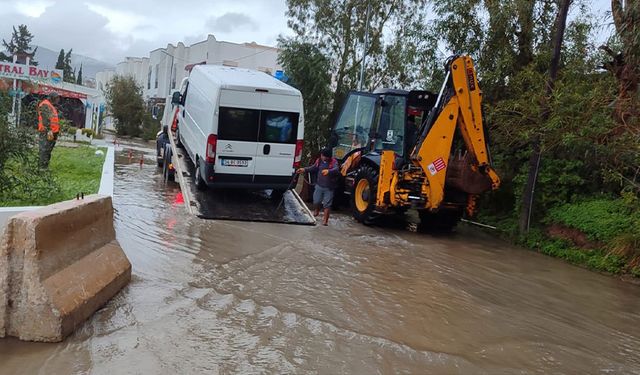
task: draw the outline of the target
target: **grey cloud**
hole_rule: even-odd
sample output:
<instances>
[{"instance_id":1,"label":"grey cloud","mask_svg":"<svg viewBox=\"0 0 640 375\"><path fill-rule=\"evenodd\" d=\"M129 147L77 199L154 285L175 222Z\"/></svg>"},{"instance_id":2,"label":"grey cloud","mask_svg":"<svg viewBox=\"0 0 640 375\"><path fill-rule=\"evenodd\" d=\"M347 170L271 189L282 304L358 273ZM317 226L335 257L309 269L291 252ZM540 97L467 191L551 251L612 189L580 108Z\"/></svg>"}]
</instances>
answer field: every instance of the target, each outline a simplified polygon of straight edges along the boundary
<instances>
[{"instance_id":1,"label":"grey cloud","mask_svg":"<svg viewBox=\"0 0 640 375\"><path fill-rule=\"evenodd\" d=\"M231 32L238 29L248 29L254 31L258 29L257 23L250 17L244 14L232 12L230 12L218 17L212 17L206 22L206 26L212 30L227 33Z\"/></svg>"},{"instance_id":2,"label":"grey cloud","mask_svg":"<svg viewBox=\"0 0 640 375\"><path fill-rule=\"evenodd\" d=\"M37 18L25 16L15 13L9 13L0 15L0 37L9 39L12 25L26 24L34 37L34 44L41 45L53 50L73 48L74 52L96 58L111 63L118 61L123 53L128 50L117 37L106 28L108 22L107 18L92 11L83 3L72 1L63 1L49 7Z\"/></svg>"},{"instance_id":3,"label":"grey cloud","mask_svg":"<svg viewBox=\"0 0 640 375\"><path fill-rule=\"evenodd\" d=\"M183 41L189 44L205 39L208 33L212 33L220 40L235 42L247 42L254 41L264 44L274 44L273 36L287 31L284 13L286 6L284 0L245 0L241 2L234 0L185 0L178 2L174 0L54 0L55 4L49 7L38 17L30 17L20 14L10 6L0 7L0 39L10 37L12 25L26 24L34 35L34 43L53 50L73 48L74 52L98 59L110 63L122 61L125 56L145 56L153 49ZM107 17L91 10L87 4L96 4L108 9L138 16L142 21L133 27L127 34L113 32L107 25L112 26ZM0 4L11 4L17 0L0 0Z\"/></svg>"}]
</instances>

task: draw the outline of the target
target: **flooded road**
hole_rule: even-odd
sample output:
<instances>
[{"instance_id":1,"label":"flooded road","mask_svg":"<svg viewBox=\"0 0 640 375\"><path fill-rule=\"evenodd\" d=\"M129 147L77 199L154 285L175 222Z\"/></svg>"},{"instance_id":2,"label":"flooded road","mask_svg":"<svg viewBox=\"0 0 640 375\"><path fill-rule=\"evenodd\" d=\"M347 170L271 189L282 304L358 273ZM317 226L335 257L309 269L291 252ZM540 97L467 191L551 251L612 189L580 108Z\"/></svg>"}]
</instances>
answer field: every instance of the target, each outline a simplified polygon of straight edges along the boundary
<instances>
[{"instance_id":1,"label":"flooded road","mask_svg":"<svg viewBox=\"0 0 640 375\"><path fill-rule=\"evenodd\" d=\"M575 267L561 261L513 247L464 227L454 236L438 237L391 228L369 227L353 222L349 216L337 214L328 227L203 220L187 215L181 205L177 186L165 187L153 163L152 150L147 150L146 164L141 168L136 157L130 162L125 151L117 151L114 205L117 236L133 267L133 282L71 337L61 344L24 343L13 339L0 339L0 374L191 374L195 373L250 374L366 374L411 373L512 374L516 373L617 374L640 373L640 287Z\"/></svg>"}]
</instances>

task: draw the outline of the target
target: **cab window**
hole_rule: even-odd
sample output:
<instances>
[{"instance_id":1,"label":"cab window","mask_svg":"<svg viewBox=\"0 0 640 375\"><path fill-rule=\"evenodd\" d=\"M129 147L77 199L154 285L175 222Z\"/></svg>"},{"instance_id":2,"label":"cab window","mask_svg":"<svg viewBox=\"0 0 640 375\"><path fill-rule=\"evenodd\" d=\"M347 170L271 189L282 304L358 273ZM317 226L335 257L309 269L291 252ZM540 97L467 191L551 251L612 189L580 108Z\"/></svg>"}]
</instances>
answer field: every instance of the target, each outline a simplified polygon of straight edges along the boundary
<instances>
[{"instance_id":1,"label":"cab window","mask_svg":"<svg viewBox=\"0 0 640 375\"><path fill-rule=\"evenodd\" d=\"M342 112L334 129L334 132L337 139L337 144L334 148L334 154L337 158L341 158L349 152L357 148L368 146L370 132L376 105L376 96L360 93L351 93L347 99Z\"/></svg>"},{"instance_id":2,"label":"cab window","mask_svg":"<svg viewBox=\"0 0 640 375\"><path fill-rule=\"evenodd\" d=\"M389 95L384 97L384 102L380 109L378 125L375 135L375 151L391 150L401 156L404 154L404 148L406 109L406 98L402 96Z\"/></svg>"}]
</instances>

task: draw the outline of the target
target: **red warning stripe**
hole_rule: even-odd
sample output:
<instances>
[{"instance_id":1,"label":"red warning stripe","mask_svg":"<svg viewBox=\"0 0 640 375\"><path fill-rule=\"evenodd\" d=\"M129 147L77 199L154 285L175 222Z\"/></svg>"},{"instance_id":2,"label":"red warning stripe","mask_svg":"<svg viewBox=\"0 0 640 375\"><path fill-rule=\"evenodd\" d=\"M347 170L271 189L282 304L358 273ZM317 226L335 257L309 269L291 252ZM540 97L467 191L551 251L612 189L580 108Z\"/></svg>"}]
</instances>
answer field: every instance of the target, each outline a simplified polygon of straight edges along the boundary
<instances>
[{"instance_id":1,"label":"red warning stripe","mask_svg":"<svg viewBox=\"0 0 640 375\"><path fill-rule=\"evenodd\" d=\"M433 163L434 166L437 172L438 171L445 169L446 165L443 159L442 158L438 158Z\"/></svg>"}]
</instances>

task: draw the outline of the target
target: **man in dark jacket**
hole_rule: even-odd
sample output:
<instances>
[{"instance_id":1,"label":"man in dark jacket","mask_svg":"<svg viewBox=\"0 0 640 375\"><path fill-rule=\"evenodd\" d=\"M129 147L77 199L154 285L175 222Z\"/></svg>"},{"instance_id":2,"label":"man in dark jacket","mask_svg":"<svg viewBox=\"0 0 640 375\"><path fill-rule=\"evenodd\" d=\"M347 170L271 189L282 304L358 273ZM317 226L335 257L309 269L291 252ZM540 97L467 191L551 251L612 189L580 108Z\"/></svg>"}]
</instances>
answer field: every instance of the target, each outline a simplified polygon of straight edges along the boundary
<instances>
[{"instance_id":1,"label":"man in dark jacket","mask_svg":"<svg viewBox=\"0 0 640 375\"><path fill-rule=\"evenodd\" d=\"M163 126L162 131L157 137L156 141L157 157L159 161L163 155L162 153L166 144L170 142L168 134L168 126L164 125L166 126Z\"/></svg>"},{"instance_id":2,"label":"man in dark jacket","mask_svg":"<svg viewBox=\"0 0 640 375\"><path fill-rule=\"evenodd\" d=\"M299 175L307 172L312 173L317 173L317 177L313 197L314 211L314 215L318 217L321 205L324 211L323 225L327 227L335 189L337 184L337 180L339 172L339 166L337 160L332 157L332 153L330 149L322 149L320 158L316 160L314 164L305 168L301 168L296 171Z\"/></svg>"}]
</instances>

